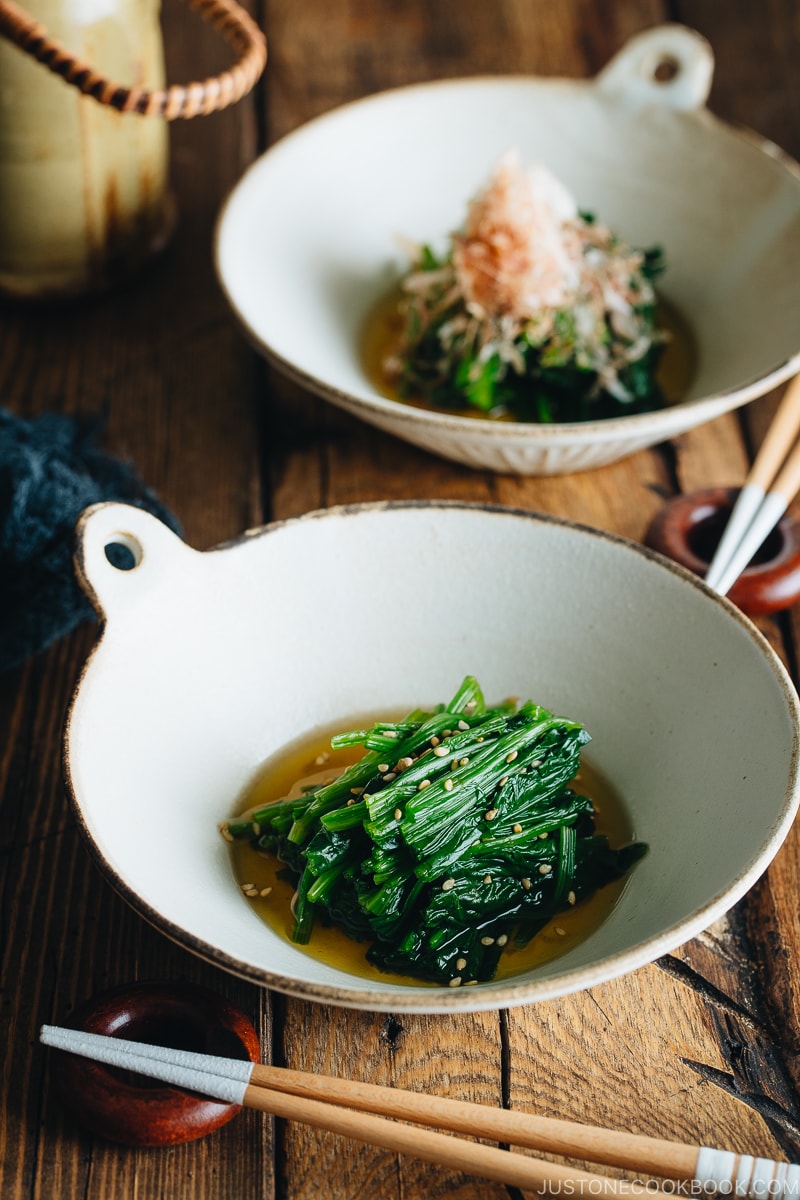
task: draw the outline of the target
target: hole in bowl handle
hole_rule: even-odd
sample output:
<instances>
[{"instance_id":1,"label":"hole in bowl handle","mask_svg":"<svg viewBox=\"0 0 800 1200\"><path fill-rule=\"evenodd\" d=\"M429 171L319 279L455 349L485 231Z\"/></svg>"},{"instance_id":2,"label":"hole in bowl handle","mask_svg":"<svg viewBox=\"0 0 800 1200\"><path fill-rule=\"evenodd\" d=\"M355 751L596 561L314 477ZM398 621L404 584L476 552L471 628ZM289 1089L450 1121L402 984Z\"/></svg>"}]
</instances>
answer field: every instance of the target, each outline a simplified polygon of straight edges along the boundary
<instances>
[{"instance_id":1,"label":"hole in bowl handle","mask_svg":"<svg viewBox=\"0 0 800 1200\"><path fill-rule=\"evenodd\" d=\"M596 77L595 83L599 89L634 110L650 106L686 111L696 110L704 105L709 93L713 77L714 57L710 44L701 35L682 25L669 24L656 27L633 37Z\"/></svg>"},{"instance_id":2,"label":"hole in bowl handle","mask_svg":"<svg viewBox=\"0 0 800 1200\"><path fill-rule=\"evenodd\" d=\"M194 553L165 524L144 509L119 503L101 503L85 510L79 518L76 529L75 569L80 583L96 608L106 615L112 608L156 587L165 570L177 555Z\"/></svg>"}]
</instances>

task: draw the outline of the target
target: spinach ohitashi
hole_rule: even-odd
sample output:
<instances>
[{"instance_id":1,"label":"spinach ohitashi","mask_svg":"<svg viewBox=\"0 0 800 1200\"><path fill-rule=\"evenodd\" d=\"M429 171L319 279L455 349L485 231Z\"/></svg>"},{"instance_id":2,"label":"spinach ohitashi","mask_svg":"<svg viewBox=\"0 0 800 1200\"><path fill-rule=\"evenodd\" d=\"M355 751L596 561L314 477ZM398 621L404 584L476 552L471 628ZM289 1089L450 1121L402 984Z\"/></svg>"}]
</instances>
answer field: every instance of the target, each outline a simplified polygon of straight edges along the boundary
<instances>
[{"instance_id":1,"label":"spinach ohitashi","mask_svg":"<svg viewBox=\"0 0 800 1200\"><path fill-rule=\"evenodd\" d=\"M525 945L556 915L624 874L647 849L641 842L612 850L607 838L595 833L592 800L570 788L589 735L579 723L562 718L531 702L487 706L476 679L467 677L449 704L332 737L332 749L362 744L366 753L331 782L310 788L301 798L274 801L224 825L228 839L247 839L262 851L276 854L295 883L293 940L306 944L315 921L336 922L352 937L369 943L367 959L382 969L453 987L492 979L505 945Z\"/></svg>"}]
</instances>

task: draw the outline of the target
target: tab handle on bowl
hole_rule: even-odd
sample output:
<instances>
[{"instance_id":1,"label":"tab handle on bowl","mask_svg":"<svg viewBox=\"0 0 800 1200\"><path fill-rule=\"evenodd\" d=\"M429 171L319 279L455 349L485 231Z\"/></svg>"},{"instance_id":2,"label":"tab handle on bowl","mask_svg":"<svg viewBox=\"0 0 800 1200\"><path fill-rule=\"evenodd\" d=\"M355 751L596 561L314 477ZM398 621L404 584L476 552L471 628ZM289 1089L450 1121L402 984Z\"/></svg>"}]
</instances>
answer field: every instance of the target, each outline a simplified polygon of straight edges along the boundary
<instances>
[{"instance_id":1,"label":"tab handle on bowl","mask_svg":"<svg viewBox=\"0 0 800 1200\"><path fill-rule=\"evenodd\" d=\"M97 610L104 614L117 605L129 602L145 592L151 592L163 578L169 566L182 557L193 558L198 555L161 521L146 510L126 504L107 502L85 509L79 518L76 529L75 569L82 587Z\"/></svg>"},{"instance_id":2,"label":"tab handle on bowl","mask_svg":"<svg viewBox=\"0 0 800 1200\"><path fill-rule=\"evenodd\" d=\"M650 106L685 111L697 110L705 104L713 80L714 58L710 44L700 34L680 24L664 24L643 32L633 37L595 78L598 88L634 111Z\"/></svg>"}]
</instances>

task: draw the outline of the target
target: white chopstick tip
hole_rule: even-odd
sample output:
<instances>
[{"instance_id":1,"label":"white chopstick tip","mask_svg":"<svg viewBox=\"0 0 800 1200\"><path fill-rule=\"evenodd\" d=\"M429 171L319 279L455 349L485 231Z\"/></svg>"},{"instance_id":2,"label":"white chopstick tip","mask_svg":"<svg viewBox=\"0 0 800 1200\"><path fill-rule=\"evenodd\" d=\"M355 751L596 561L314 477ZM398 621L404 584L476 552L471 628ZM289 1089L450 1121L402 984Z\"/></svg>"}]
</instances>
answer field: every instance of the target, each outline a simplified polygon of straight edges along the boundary
<instances>
[{"instance_id":1,"label":"white chopstick tip","mask_svg":"<svg viewBox=\"0 0 800 1200\"><path fill-rule=\"evenodd\" d=\"M722 595L726 595L779 522L786 510L787 504L785 497L778 493L774 492L767 495L740 541L714 582L709 575L706 581Z\"/></svg>"},{"instance_id":2,"label":"white chopstick tip","mask_svg":"<svg viewBox=\"0 0 800 1200\"><path fill-rule=\"evenodd\" d=\"M776 524L800 489L800 443L795 442L800 426L800 374L793 378L774 417L734 506L720 542L705 577L707 584L722 595L726 595Z\"/></svg>"},{"instance_id":3,"label":"white chopstick tip","mask_svg":"<svg viewBox=\"0 0 800 1200\"><path fill-rule=\"evenodd\" d=\"M49 1025L42 1025L40 1031L40 1041L42 1044L58 1048L64 1048L69 1044L74 1043L81 1035L81 1031L77 1030Z\"/></svg>"},{"instance_id":4,"label":"white chopstick tip","mask_svg":"<svg viewBox=\"0 0 800 1200\"><path fill-rule=\"evenodd\" d=\"M246 1060L225 1059L94 1034L83 1031L44 1025L40 1031L41 1043L108 1065L128 1070L163 1082L240 1106L244 1103L244 1095L250 1080L253 1064Z\"/></svg>"},{"instance_id":5,"label":"white chopstick tip","mask_svg":"<svg viewBox=\"0 0 800 1200\"><path fill-rule=\"evenodd\" d=\"M736 551L765 498L764 489L756 484L745 484L741 489L705 577L706 584L718 591L718 582Z\"/></svg>"}]
</instances>

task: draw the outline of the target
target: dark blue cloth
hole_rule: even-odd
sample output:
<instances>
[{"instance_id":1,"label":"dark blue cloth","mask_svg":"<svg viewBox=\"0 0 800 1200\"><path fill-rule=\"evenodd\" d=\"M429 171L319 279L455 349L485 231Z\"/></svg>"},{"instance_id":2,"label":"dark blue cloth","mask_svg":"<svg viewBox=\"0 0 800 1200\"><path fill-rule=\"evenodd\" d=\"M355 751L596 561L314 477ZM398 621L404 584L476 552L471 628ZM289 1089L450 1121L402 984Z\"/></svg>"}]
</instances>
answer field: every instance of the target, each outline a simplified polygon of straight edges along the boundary
<instances>
[{"instance_id":1,"label":"dark blue cloth","mask_svg":"<svg viewBox=\"0 0 800 1200\"><path fill-rule=\"evenodd\" d=\"M83 508L98 502L114 500L144 507L180 533L176 520L141 481L132 466L98 449L95 444L99 431L99 422L83 422L62 414L48 413L27 421L0 408L0 672L40 651L94 613L75 577L72 560L75 522Z\"/></svg>"}]
</instances>

